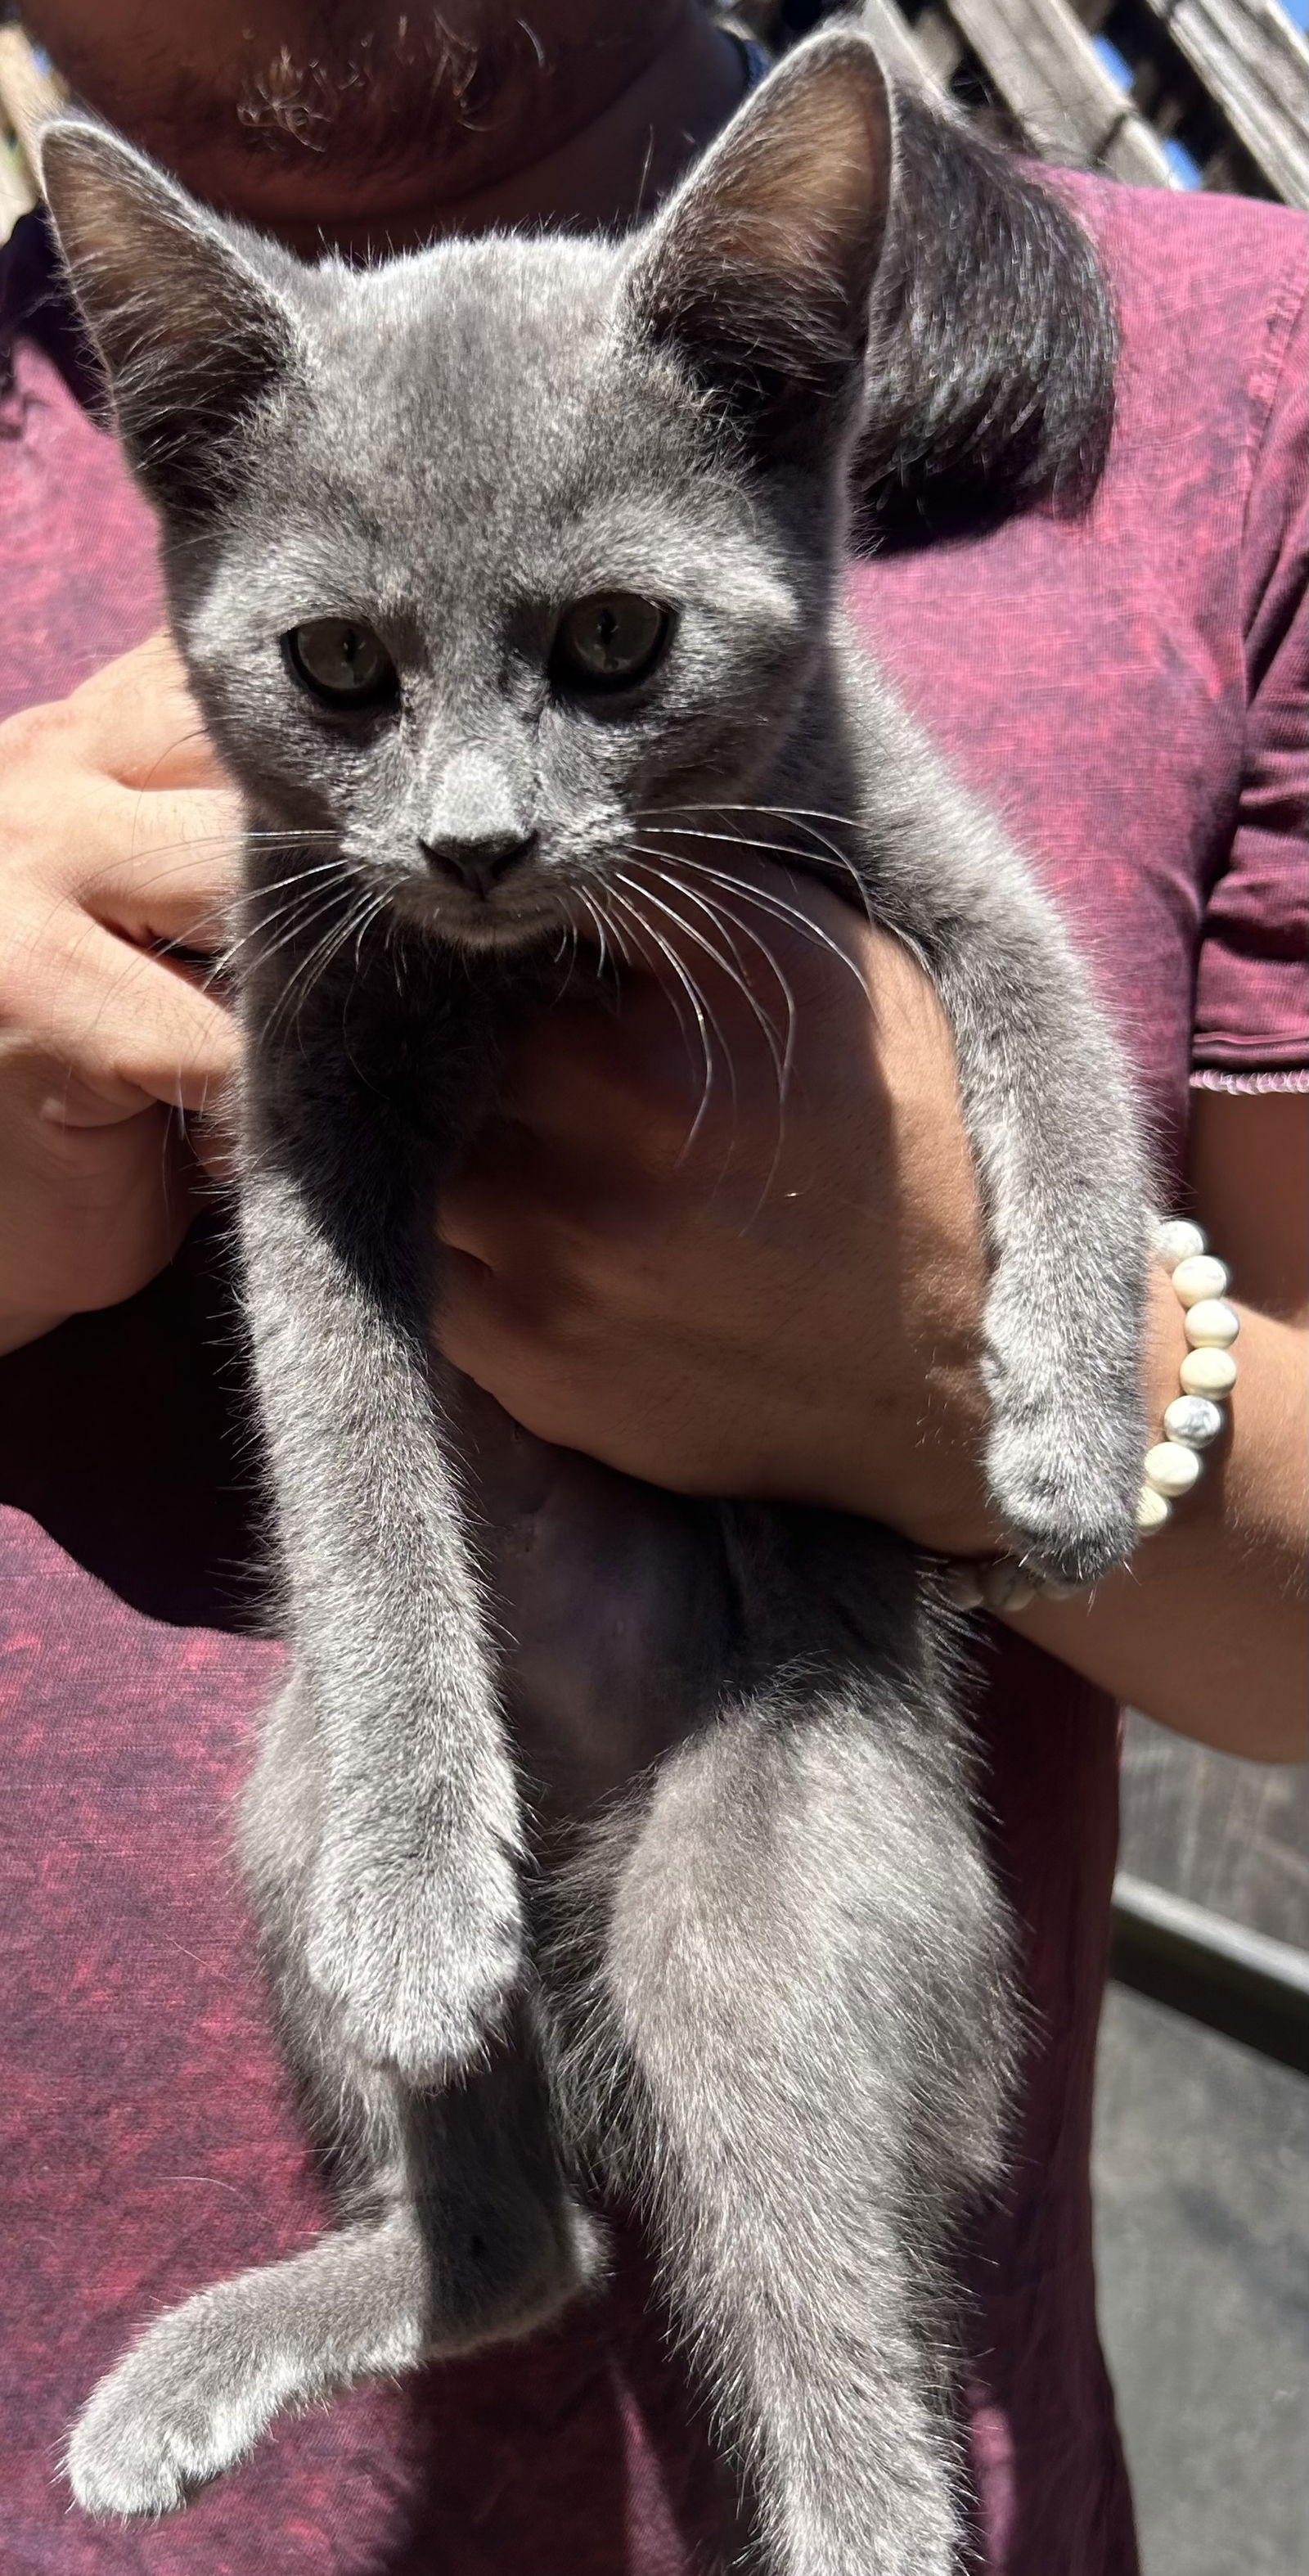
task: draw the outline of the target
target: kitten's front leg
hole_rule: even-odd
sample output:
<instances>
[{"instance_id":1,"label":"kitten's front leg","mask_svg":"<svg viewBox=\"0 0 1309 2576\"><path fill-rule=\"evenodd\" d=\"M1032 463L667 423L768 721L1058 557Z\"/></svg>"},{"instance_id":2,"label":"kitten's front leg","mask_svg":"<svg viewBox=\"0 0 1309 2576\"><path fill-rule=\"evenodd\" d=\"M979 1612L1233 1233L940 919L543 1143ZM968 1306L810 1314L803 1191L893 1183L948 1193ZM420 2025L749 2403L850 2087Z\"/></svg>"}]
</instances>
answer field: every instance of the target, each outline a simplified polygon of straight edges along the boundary
<instances>
[{"instance_id":1,"label":"kitten's front leg","mask_svg":"<svg viewBox=\"0 0 1309 2576\"><path fill-rule=\"evenodd\" d=\"M993 1254L992 1284L985 1317L986 1361L993 1416L987 1459L989 1487L1013 1543L1032 1570L1079 1584L1095 1581L1129 1556L1137 1540L1135 1509L1145 1445L1141 1372L1149 1234L1145 1165L1136 1114L1117 1047L1051 908L1001 855L989 880L990 916L969 924L938 953L938 977L955 1038L965 1116L986 1196Z\"/></svg>"},{"instance_id":2,"label":"kitten's front leg","mask_svg":"<svg viewBox=\"0 0 1309 2576\"><path fill-rule=\"evenodd\" d=\"M249 1301L297 1671L318 1731L318 1857L302 1926L307 1969L363 2057L423 2082L478 2057L518 1978L521 1958L520 1817L455 1478L443 1448L418 1294L403 1284L404 1193L386 1188L376 1134L342 1151L339 1131L328 1175L294 1170L286 1153L263 1156L243 1189L242 1223Z\"/></svg>"}]
</instances>

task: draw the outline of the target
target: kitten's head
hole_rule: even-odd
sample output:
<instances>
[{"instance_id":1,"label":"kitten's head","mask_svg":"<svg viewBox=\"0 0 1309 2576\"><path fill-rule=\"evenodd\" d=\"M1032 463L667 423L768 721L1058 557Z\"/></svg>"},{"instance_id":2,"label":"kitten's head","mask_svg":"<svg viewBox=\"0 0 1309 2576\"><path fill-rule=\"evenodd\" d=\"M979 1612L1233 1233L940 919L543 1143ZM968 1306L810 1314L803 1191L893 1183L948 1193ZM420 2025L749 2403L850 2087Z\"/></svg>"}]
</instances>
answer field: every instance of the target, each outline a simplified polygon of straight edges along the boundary
<instances>
[{"instance_id":1,"label":"kitten's head","mask_svg":"<svg viewBox=\"0 0 1309 2576\"><path fill-rule=\"evenodd\" d=\"M53 218L109 378L126 453L161 517L174 621L206 718L258 824L331 836L353 880L442 936L470 946L523 944L549 934L599 892L622 913L622 868L670 826L697 829L696 806L748 804L800 716L826 624L840 539L842 468L860 409L870 296L886 224L892 141L886 89L870 46L845 33L801 49L749 100L693 176L641 237L622 243L498 237L456 242L361 273L330 260L314 268L200 208L133 150L94 126L65 120L46 132L43 171Z\"/></svg>"}]
</instances>

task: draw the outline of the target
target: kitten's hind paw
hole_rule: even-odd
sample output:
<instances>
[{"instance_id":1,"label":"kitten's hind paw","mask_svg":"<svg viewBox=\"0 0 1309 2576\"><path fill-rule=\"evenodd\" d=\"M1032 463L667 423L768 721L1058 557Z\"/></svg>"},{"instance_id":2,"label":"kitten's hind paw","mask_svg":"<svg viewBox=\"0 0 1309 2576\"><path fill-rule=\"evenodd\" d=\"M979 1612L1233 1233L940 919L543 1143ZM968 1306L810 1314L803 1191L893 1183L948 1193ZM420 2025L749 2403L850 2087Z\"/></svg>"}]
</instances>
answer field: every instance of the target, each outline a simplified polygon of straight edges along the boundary
<instances>
[{"instance_id":1,"label":"kitten's hind paw","mask_svg":"<svg viewBox=\"0 0 1309 2576\"><path fill-rule=\"evenodd\" d=\"M163 2319L96 2388L73 2428L67 2452L67 2474L77 2505L95 2517L157 2517L181 2507L194 2490L236 2463L253 2445L283 2401L286 2391L243 2368L237 2351L204 2350L201 2335L179 2331L180 2311Z\"/></svg>"},{"instance_id":2,"label":"kitten's hind paw","mask_svg":"<svg viewBox=\"0 0 1309 2576\"><path fill-rule=\"evenodd\" d=\"M390 1860L324 1868L313 1895L307 1952L309 1976L336 2013L343 2036L369 2065L391 2068L416 2087L438 2083L482 2059L523 1973L522 1901L513 1862L497 1842L477 1852L418 1869L401 1870Z\"/></svg>"}]
</instances>

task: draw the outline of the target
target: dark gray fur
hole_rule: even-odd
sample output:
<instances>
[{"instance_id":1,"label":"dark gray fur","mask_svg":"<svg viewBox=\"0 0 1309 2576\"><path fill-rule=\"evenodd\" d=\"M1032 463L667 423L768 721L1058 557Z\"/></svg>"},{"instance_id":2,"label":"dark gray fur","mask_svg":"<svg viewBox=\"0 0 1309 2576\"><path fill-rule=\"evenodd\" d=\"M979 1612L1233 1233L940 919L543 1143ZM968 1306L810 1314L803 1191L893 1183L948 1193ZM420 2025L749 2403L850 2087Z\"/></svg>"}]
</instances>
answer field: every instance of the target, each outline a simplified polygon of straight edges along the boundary
<instances>
[{"instance_id":1,"label":"dark gray fur","mask_svg":"<svg viewBox=\"0 0 1309 2576\"><path fill-rule=\"evenodd\" d=\"M677 877L684 808L718 806L738 876L761 844L811 855L920 950L947 1004L995 1253L986 1329L992 1497L1020 1555L1064 1577L1094 1578L1130 1552L1142 1437L1136 1373L1148 1223L1124 1075L1057 921L996 825L948 776L845 630L838 607L845 463L860 426L867 323L885 220L893 122L871 49L848 33L800 49L747 106L670 208L636 243L483 239L360 273L313 269L201 212L114 139L65 123L46 139L48 191L138 474L160 510L174 623L204 712L250 810L241 998L249 1049L241 1233L294 1661L244 1804L243 1851L290 2058L340 2182L343 2226L310 2253L214 2288L157 2322L90 2399L70 2443L73 2492L91 2512L161 2512L244 2454L279 2407L531 2324L596 2276L602 2245L586 2192L619 2181L650 2217L668 2288L756 2502L760 2562L776 2576L948 2576L964 2544L950 2393L957 2231L998 2175L1012 2028L1002 1910L982 1853L941 1572L890 1533L816 1510L682 1502L524 1440L430 1354L433 1200L492 1096L505 1032L549 999L560 922L581 893L605 908L638 841ZM542 676L552 618L571 597L619 585L676 602L681 624L659 676L623 717L562 715ZM347 737L294 689L277 638L310 615L367 616L402 669L405 715ZM489 902L435 884L417 844L535 828L538 858ZM552 1572L534 1595L515 1548L527 1526Z\"/></svg>"}]
</instances>

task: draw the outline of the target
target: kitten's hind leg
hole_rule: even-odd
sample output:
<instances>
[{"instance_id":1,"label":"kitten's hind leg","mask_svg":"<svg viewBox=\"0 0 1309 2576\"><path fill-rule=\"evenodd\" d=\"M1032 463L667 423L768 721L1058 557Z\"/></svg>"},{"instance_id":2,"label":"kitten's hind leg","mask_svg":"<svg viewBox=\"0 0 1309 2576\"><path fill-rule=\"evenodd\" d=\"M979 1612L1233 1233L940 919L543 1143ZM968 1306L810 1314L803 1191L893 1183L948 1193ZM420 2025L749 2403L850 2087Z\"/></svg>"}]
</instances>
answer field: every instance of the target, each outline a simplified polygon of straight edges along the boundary
<instances>
[{"instance_id":1,"label":"kitten's hind leg","mask_svg":"<svg viewBox=\"0 0 1309 2576\"><path fill-rule=\"evenodd\" d=\"M429 2256L416 2211L405 2207L379 2223L349 2228L290 2260L243 2274L196 2295L157 2321L94 2392L74 2427L67 2453L67 2474L77 2503L93 2515L157 2515L181 2506L191 2491L243 2457L281 2409L311 2401L364 2375L404 2370L421 2360L436 2338Z\"/></svg>"},{"instance_id":2,"label":"kitten's hind leg","mask_svg":"<svg viewBox=\"0 0 1309 2576\"><path fill-rule=\"evenodd\" d=\"M364 2378L403 2372L424 2360L532 2329L584 2283L597 2259L589 2222L566 2200L543 2132L535 2155L522 2138L523 2089L530 2072L502 2061L446 2095L401 2106L406 2145L403 2195L290 2259L246 2272L197 2294L158 2320L92 2394L71 2435L66 2466L75 2498L92 2515L157 2515L183 2504L191 2491L243 2458L278 2413L305 2406Z\"/></svg>"},{"instance_id":3,"label":"kitten's hind leg","mask_svg":"<svg viewBox=\"0 0 1309 2576\"><path fill-rule=\"evenodd\" d=\"M660 2246L669 2292L757 2498L763 2566L770 2576L956 2576L962 2545L941 2278L962 2198L996 2173L1004 2060L1001 1926L961 1795L911 1776L908 1731L871 1703L736 1709L664 1763L643 1814L587 1860L600 1932L584 1974L562 1954L547 1970L560 1998L561 2096L577 2124L598 2104L599 2156L646 2209Z\"/></svg>"}]
</instances>

